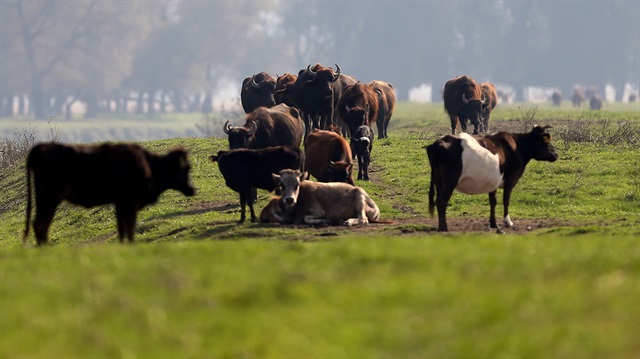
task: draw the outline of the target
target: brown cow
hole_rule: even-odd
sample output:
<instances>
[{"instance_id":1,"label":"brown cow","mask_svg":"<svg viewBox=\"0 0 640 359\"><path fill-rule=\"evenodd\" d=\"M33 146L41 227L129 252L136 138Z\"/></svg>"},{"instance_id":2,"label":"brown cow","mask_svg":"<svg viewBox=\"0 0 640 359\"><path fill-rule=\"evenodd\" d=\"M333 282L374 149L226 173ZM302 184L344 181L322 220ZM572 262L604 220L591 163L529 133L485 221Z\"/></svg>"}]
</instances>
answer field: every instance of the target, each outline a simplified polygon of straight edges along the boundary
<instances>
[{"instance_id":1,"label":"brown cow","mask_svg":"<svg viewBox=\"0 0 640 359\"><path fill-rule=\"evenodd\" d=\"M488 193L490 205L490 227L499 229L495 220L496 194L497 188L503 188L504 223L507 228L513 226L508 210L512 191L531 159L554 162L559 157L551 143L551 135L545 131L548 127L535 126L531 132L515 134L507 132L499 132L493 135L473 136L463 133L458 136L448 135L425 147L427 152L431 168L431 180L429 194L429 210L432 217L436 204L439 218L438 231L448 231L446 220L446 208L454 190L468 194L477 194ZM434 203L434 190L438 193Z\"/></svg>"},{"instance_id":2,"label":"brown cow","mask_svg":"<svg viewBox=\"0 0 640 359\"><path fill-rule=\"evenodd\" d=\"M261 72L250 77L246 77L243 81L241 91L241 102L245 113L249 114L259 107L271 107L275 105L274 94L276 83L276 79L265 72Z\"/></svg>"},{"instance_id":3,"label":"brown cow","mask_svg":"<svg viewBox=\"0 0 640 359\"><path fill-rule=\"evenodd\" d=\"M491 113L497 105L498 99L498 95L495 86L491 83L485 82L480 85L482 89L483 95L485 99L485 104L483 105L482 114L485 132L488 132L489 128L489 122Z\"/></svg>"},{"instance_id":4,"label":"brown cow","mask_svg":"<svg viewBox=\"0 0 640 359\"><path fill-rule=\"evenodd\" d=\"M246 120L244 126L231 126L227 120L222 130L228 135L230 149L245 148L258 149L273 146L287 145L299 147L301 143L304 129L297 109L284 104L280 104L270 108L261 107L246 116Z\"/></svg>"},{"instance_id":5,"label":"brown cow","mask_svg":"<svg viewBox=\"0 0 640 359\"><path fill-rule=\"evenodd\" d=\"M474 126L474 134L481 132L485 132L482 114L482 110L485 103L485 98L482 93L481 87L469 76L463 75L450 80L446 82L443 93L444 108L450 117L452 134L455 134L457 124L459 121L462 132L466 131L467 123L466 125L467 118Z\"/></svg>"},{"instance_id":6,"label":"brown cow","mask_svg":"<svg viewBox=\"0 0 640 359\"><path fill-rule=\"evenodd\" d=\"M281 197L274 197L267 205L267 214L264 209L259 217L263 220L274 217L279 223L285 224L289 223L298 224L325 225L342 224L347 226L376 222L379 218L380 212L377 206L363 188L339 182L324 183L305 180L307 175L296 170L282 170L279 175L273 174L274 180L278 182L281 193Z\"/></svg>"},{"instance_id":7,"label":"brown cow","mask_svg":"<svg viewBox=\"0 0 640 359\"><path fill-rule=\"evenodd\" d=\"M552 96L551 97L553 106L560 106L562 101L563 96L561 91L559 90L555 90L552 94Z\"/></svg>"},{"instance_id":8,"label":"brown cow","mask_svg":"<svg viewBox=\"0 0 640 359\"><path fill-rule=\"evenodd\" d=\"M305 138L305 169L320 182L345 182L354 185L352 170L352 154L349 143L340 135L332 131L319 130L315 130Z\"/></svg>"},{"instance_id":9,"label":"brown cow","mask_svg":"<svg viewBox=\"0 0 640 359\"><path fill-rule=\"evenodd\" d=\"M602 106L602 99L600 95L598 94L596 94L592 96L589 102L590 108L592 110L601 110Z\"/></svg>"},{"instance_id":10,"label":"brown cow","mask_svg":"<svg viewBox=\"0 0 640 359\"><path fill-rule=\"evenodd\" d=\"M574 92L572 96L572 100L573 106L577 108L581 107L585 99L585 97L581 86L575 84L574 88Z\"/></svg>"},{"instance_id":11,"label":"brown cow","mask_svg":"<svg viewBox=\"0 0 640 359\"><path fill-rule=\"evenodd\" d=\"M378 131L378 138L388 138L387 129L396 104L396 98L395 91L392 84L383 81L375 80L367 84L377 93L379 101L379 105L376 123Z\"/></svg>"},{"instance_id":12,"label":"brown cow","mask_svg":"<svg viewBox=\"0 0 640 359\"><path fill-rule=\"evenodd\" d=\"M295 96L293 88L293 85L297 79L298 76L286 73L277 78L276 83L274 94L274 99L277 105L283 103L291 107L297 107L295 100Z\"/></svg>"},{"instance_id":13,"label":"brown cow","mask_svg":"<svg viewBox=\"0 0 640 359\"><path fill-rule=\"evenodd\" d=\"M64 200L88 208L111 203L115 204L119 238L122 243L126 235L129 241L133 243L137 212L147 205L155 203L160 195L167 189L173 189L181 192L187 196L193 196L195 191L189 176L190 166L187 153L184 149L175 149L164 155L153 154L134 144L69 145L54 143L42 143L33 147L28 156L26 165L28 194L26 216L26 226L23 236L23 243L28 238L31 218L31 175L34 183L36 211L33 226L38 246L48 243L48 231L58 205Z\"/></svg>"},{"instance_id":14,"label":"brown cow","mask_svg":"<svg viewBox=\"0 0 640 359\"><path fill-rule=\"evenodd\" d=\"M363 125L371 126L377 120L379 107L378 96L374 89L368 85L359 82L355 84L347 86L343 94L338 103L338 113L341 121L347 125L350 134L355 134L357 128Z\"/></svg>"}]
</instances>

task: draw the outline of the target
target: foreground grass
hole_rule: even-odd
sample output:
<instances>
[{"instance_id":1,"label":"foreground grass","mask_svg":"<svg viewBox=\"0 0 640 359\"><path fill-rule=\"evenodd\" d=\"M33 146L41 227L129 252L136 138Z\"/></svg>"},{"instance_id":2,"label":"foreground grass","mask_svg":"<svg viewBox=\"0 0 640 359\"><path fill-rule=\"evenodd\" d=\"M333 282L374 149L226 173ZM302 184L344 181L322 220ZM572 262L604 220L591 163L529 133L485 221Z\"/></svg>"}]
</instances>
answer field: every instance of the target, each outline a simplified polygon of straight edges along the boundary
<instances>
[{"instance_id":1,"label":"foreground grass","mask_svg":"<svg viewBox=\"0 0 640 359\"><path fill-rule=\"evenodd\" d=\"M198 241L130 246L97 245L26 251L18 249L1 251L1 282L0 353L1 357L262 357L529 357L632 358L640 354L639 330L640 256L637 239L630 236L585 235L559 231L542 235L489 237L480 235L446 236L408 236L399 238L346 236L330 241L305 242L249 240L219 241Z\"/></svg>"},{"instance_id":2,"label":"foreground grass","mask_svg":"<svg viewBox=\"0 0 640 359\"><path fill-rule=\"evenodd\" d=\"M223 139L179 138L142 143L148 149L162 153L174 145L188 148L198 195L189 198L168 190L156 204L139 212L136 245L117 245L114 207L106 206L88 210L62 204L51 227L52 245L47 248L22 248L19 237L23 228L26 190L24 165L16 165L0 176L0 357L508 357L637 358L640 354L640 179L637 147L629 143L611 144L566 139L558 132L555 142L561 159L554 163L531 163L513 194L511 211L514 222L527 218L564 220L571 226L546 228L524 235L496 235L479 228L476 233L439 235L433 232L436 220L428 218L427 202L429 170L423 146L447 131L441 108L403 106L398 112L390 139L374 141L372 182L359 182L380 206L383 219L410 222L359 229L286 227L251 224L239 225L238 195L227 188L218 170L207 159L208 155L228 146ZM450 218L488 218L487 197L454 194L448 212ZM534 119L526 110L505 108L495 116L496 127L531 125L525 121L511 121L519 116ZM550 121L567 121L572 109L542 109L535 115ZM640 123L640 113L619 111L611 120ZM268 194L261 191L257 208L265 204Z\"/></svg>"}]
</instances>

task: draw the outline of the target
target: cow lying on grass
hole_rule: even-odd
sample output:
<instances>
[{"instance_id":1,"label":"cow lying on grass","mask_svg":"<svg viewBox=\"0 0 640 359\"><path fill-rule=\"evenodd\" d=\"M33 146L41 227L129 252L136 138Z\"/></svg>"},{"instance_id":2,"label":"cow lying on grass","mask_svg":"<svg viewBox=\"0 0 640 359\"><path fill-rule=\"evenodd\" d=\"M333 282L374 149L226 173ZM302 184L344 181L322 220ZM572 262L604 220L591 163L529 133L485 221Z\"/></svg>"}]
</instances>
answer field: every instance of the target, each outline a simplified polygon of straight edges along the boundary
<instances>
[{"instance_id":1,"label":"cow lying on grass","mask_svg":"<svg viewBox=\"0 0 640 359\"><path fill-rule=\"evenodd\" d=\"M496 195L497 188L503 188L504 221L505 227L513 226L508 210L512 191L524 172L526 166L532 159L553 162L559 157L551 143L551 135L545 131L551 126L535 126L530 133L513 134L506 132L499 132L493 135L473 136L463 133L458 136L448 135L425 147L427 152L431 168L431 180L429 194L429 210L432 217L434 213L434 207L437 206L439 220L438 231L448 231L446 220L446 208L454 190L468 194L477 194L488 193L490 205L490 228L496 228L500 232L495 219ZM437 194L434 204L434 189Z\"/></svg>"},{"instance_id":2,"label":"cow lying on grass","mask_svg":"<svg viewBox=\"0 0 640 359\"><path fill-rule=\"evenodd\" d=\"M285 169L300 169L305 157L299 148L290 146L275 146L262 149L238 149L226 151L218 151L217 155L213 155L208 158L213 162L218 162L219 169L223 176L228 187L240 194L241 213L240 223L243 223L246 217L245 213L246 205L250 206L251 222L257 221L253 206L253 188L259 188L272 191L278 186L271 175Z\"/></svg>"},{"instance_id":3,"label":"cow lying on grass","mask_svg":"<svg viewBox=\"0 0 640 359\"><path fill-rule=\"evenodd\" d=\"M196 193L189 176L190 167L186 150L176 148L165 155L153 154L134 144L68 145L53 143L42 143L33 147L28 156L26 165L28 198L27 199L26 222L23 238L23 244L29 234L32 199L31 176L34 182L36 210L33 226L38 246L48 243L48 231L57 207L63 200L88 208L111 203L115 204L119 237L121 243L126 235L129 241L133 243L137 212L148 204L155 203L160 195L167 189L174 189L192 197Z\"/></svg>"},{"instance_id":4,"label":"cow lying on grass","mask_svg":"<svg viewBox=\"0 0 640 359\"><path fill-rule=\"evenodd\" d=\"M364 189L341 182L322 183L306 180L307 174L296 170L282 170L279 175L273 174L274 181L278 184L281 196L272 198L260 215L261 221L268 222L275 221L282 224L299 224L328 225L343 224L348 226L376 222L380 216L380 212L377 206Z\"/></svg>"}]
</instances>

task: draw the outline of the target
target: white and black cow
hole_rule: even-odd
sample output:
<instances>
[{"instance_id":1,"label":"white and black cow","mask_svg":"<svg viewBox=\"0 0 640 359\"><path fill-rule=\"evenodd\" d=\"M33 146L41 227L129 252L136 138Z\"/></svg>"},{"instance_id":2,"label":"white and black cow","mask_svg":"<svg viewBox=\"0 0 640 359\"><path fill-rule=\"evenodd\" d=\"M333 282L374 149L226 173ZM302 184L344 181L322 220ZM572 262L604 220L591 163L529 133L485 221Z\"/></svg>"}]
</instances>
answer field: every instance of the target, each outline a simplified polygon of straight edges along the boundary
<instances>
[{"instance_id":1,"label":"white and black cow","mask_svg":"<svg viewBox=\"0 0 640 359\"><path fill-rule=\"evenodd\" d=\"M504 223L507 228L513 226L508 210L512 191L531 159L554 162L559 157L551 143L551 135L545 131L551 126L535 126L531 132L514 134L507 132L499 132L493 135L473 136L463 133L458 136L448 135L425 147L428 155L431 168L431 180L429 194L429 210L432 217L435 209L436 205L439 219L438 231L448 231L446 220L446 208L454 190L468 194L489 194L490 210L490 227L499 229L495 220L496 194L497 188L503 188ZM437 194L434 202L434 189Z\"/></svg>"}]
</instances>

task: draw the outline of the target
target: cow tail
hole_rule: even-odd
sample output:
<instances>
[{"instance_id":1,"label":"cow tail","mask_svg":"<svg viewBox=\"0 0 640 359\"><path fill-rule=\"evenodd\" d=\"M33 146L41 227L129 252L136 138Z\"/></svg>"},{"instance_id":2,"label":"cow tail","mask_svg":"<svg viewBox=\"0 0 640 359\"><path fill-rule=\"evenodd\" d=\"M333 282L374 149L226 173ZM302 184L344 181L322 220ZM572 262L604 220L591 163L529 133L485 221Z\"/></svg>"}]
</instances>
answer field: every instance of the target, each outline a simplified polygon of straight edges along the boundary
<instances>
[{"instance_id":1,"label":"cow tail","mask_svg":"<svg viewBox=\"0 0 640 359\"><path fill-rule=\"evenodd\" d=\"M428 201L429 212L431 217L434 217L435 201L434 199L435 195L435 181L434 158L432 158L436 155L432 152L435 150L434 145L425 146L426 148L429 159L431 169L430 180L429 196Z\"/></svg>"},{"instance_id":2,"label":"cow tail","mask_svg":"<svg viewBox=\"0 0 640 359\"><path fill-rule=\"evenodd\" d=\"M31 174L31 156L29 156L27 160L26 166L27 188L27 198L26 215L25 228L23 233L22 240L23 245L25 245L27 241L27 237L29 236L30 228L31 217L32 207L32 197Z\"/></svg>"}]
</instances>

